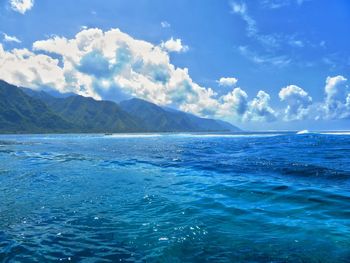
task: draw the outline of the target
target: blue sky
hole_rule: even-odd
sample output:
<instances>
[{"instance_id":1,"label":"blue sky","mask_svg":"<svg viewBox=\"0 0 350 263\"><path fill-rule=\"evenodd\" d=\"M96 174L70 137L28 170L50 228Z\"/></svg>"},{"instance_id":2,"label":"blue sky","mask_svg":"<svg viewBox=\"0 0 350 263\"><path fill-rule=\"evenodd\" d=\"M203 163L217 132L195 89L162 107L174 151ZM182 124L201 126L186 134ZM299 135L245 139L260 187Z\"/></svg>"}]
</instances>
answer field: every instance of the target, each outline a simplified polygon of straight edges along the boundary
<instances>
[{"instance_id":1,"label":"blue sky","mask_svg":"<svg viewBox=\"0 0 350 263\"><path fill-rule=\"evenodd\" d=\"M348 80L350 73L350 2L346 0L329 1L325 0L263 0L257 1L195 0L160 1L156 0L122 1L88 1L0 0L0 25L2 52L0 56L0 77L14 84L28 86L37 89L49 87L64 92L75 92L100 99L120 99L136 96L164 105L171 106L203 116L225 119L247 129L349 129L350 107ZM97 32L94 37L102 39L100 44L93 44L85 53L67 44L69 40L78 42L77 33L88 35L93 28L104 34L112 29L120 30L111 34L113 41L120 43L112 50L117 50L114 57L107 52L112 46L102 45L110 38ZM143 53L137 43L132 44L134 40L141 40L154 46ZM44 55L55 60L42 67ZM18 64L18 72L8 69ZM66 45L60 45L59 39L66 39ZM23 50L20 56L13 49ZM60 79L53 77L59 74L64 76ZM159 52L154 52L153 47L159 48ZM70 54L61 51L71 49ZM6 63L16 60L15 65ZM31 53L23 55L24 50ZM53 64L53 70L47 70ZM137 65L142 60L142 66Z\"/></svg>"}]
</instances>

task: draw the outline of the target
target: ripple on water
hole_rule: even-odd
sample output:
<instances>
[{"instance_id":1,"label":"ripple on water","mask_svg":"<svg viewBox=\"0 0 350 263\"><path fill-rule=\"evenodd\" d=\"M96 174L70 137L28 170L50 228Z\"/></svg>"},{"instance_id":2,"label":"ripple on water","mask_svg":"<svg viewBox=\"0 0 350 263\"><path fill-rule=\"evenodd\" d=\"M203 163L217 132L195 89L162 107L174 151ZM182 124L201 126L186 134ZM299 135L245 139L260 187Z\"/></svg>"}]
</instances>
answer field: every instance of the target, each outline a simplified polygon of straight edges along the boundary
<instances>
[{"instance_id":1,"label":"ripple on water","mask_svg":"<svg viewBox=\"0 0 350 263\"><path fill-rule=\"evenodd\" d=\"M347 262L350 257L349 160L350 136L310 134L300 136L288 134L276 136L212 135L156 135L147 136L123 135L110 136L96 135L49 135L44 138L37 136L16 136L0 138L0 261L25 262L33 261L44 262L54 261L91 262L250 262Z\"/></svg>"}]
</instances>

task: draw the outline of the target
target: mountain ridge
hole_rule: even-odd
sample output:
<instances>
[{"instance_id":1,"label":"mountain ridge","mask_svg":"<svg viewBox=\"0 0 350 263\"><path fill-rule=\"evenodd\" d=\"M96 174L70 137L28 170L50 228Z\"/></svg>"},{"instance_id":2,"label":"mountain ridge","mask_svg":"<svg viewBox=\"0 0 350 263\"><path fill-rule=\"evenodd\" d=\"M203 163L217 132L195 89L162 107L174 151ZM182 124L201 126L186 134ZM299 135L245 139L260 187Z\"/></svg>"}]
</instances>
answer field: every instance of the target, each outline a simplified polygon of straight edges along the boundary
<instances>
[{"instance_id":1,"label":"mountain ridge","mask_svg":"<svg viewBox=\"0 0 350 263\"><path fill-rule=\"evenodd\" d=\"M136 98L134 98L117 103L112 101L103 100L99 101L89 97L85 97L77 94L66 96L55 97L44 91L36 91L28 88L18 87L1 80L0 79L0 133L110 133L133 132L219 132L240 131L240 129L224 121L203 118L184 112L173 109L164 108L148 101Z\"/></svg>"},{"instance_id":2,"label":"mountain ridge","mask_svg":"<svg viewBox=\"0 0 350 263\"><path fill-rule=\"evenodd\" d=\"M5 82L0 80L0 132L5 133L11 132L15 133L19 132L23 133L28 132L28 133L45 132L62 132L65 130L73 128L69 122L67 122L48 108L46 104L41 101L26 94L18 88Z\"/></svg>"},{"instance_id":3,"label":"mountain ridge","mask_svg":"<svg viewBox=\"0 0 350 263\"><path fill-rule=\"evenodd\" d=\"M132 99L120 102L120 105L123 110L129 113L129 114L138 118L143 122L152 121L147 125L156 126L158 127L155 131L163 132L162 131L178 132L185 131L201 131L205 132L226 131L240 131L237 127L225 122L212 119L203 118L196 116L192 114L173 109L169 109L161 107L153 103L137 98L132 98Z\"/></svg>"}]
</instances>

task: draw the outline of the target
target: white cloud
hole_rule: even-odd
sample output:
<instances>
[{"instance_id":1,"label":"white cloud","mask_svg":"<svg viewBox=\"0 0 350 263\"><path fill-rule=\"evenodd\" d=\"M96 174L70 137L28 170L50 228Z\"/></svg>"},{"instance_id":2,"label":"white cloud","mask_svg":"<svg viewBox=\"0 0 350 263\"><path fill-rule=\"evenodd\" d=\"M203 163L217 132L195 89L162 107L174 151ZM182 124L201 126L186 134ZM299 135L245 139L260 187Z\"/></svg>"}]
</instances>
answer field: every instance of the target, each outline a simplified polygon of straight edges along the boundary
<instances>
[{"instance_id":1,"label":"white cloud","mask_svg":"<svg viewBox=\"0 0 350 263\"><path fill-rule=\"evenodd\" d=\"M290 47L294 49L299 48L297 49L312 45L307 41L297 38L296 34L291 35L280 33L263 34L259 29L257 21L248 13L248 1L243 2L231 2L231 12L241 18L246 24L246 35L256 42L253 48L249 48L253 46L253 45L237 47L239 52L253 62L257 64L270 64L276 66L288 66L292 60L298 60L300 58L292 57L290 52L286 54L285 47L286 43ZM264 6L271 8L279 8L286 5L289 5L291 0L263 0L259 2Z\"/></svg>"},{"instance_id":2,"label":"white cloud","mask_svg":"<svg viewBox=\"0 0 350 263\"><path fill-rule=\"evenodd\" d=\"M248 59L257 64L270 64L279 67L283 67L288 65L291 63L291 59L286 56L282 55L283 56L263 56L252 51L246 46L239 46L238 49L239 52Z\"/></svg>"},{"instance_id":3,"label":"white cloud","mask_svg":"<svg viewBox=\"0 0 350 263\"><path fill-rule=\"evenodd\" d=\"M264 7L272 9L276 9L288 6L294 4L296 4L300 6L306 1L304 0L262 0L261 3L263 6Z\"/></svg>"},{"instance_id":4,"label":"white cloud","mask_svg":"<svg viewBox=\"0 0 350 263\"><path fill-rule=\"evenodd\" d=\"M339 75L334 77L327 77L326 81L325 90L325 95L326 95L324 104L325 118L331 119L335 119L348 118L350 115L349 106L348 108L349 102L349 93L348 95L349 90L347 84L347 79L343 76Z\"/></svg>"},{"instance_id":5,"label":"white cloud","mask_svg":"<svg viewBox=\"0 0 350 263\"><path fill-rule=\"evenodd\" d=\"M218 113L216 115L227 120L232 121L236 121L244 122L248 121L261 122L268 122L276 120L276 112L269 106L270 100L270 95L264 91L260 90L257 95L253 100L249 101L248 94L239 87L235 88L229 93L219 98Z\"/></svg>"},{"instance_id":6,"label":"white cloud","mask_svg":"<svg viewBox=\"0 0 350 263\"><path fill-rule=\"evenodd\" d=\"M238 79L233 77L224 77L220 78L217 82L219 85L220 86L235 86L235 85L238 81Z\"/></svg>"},{"instance_id":7,"label":"white cloud","mask_svg":"<svg viewBox=\"0 0 350 263\"><path fill-rule=\"evenodd\" d=\"M290 0L262 0L261 3L263 6L264 7L272 9L276 9L286 6L290 4Z\"/></svg>"},{"instance_id":8,"label":"white cloud","mask_svg":"<svg viewBox=\"0 0 350 263\"><path fill-rule=\"evenodd\" d=\"M206 117L220 118L231 121L274 121L279 113L270 106L270 95L263 91L259 91L251 100L243 89L237 86L237 78L222 78L218 82L224 84L231 84L232 91L220 96L210 87L201 86L192 79L187 68L179 68L171 63L168 51L159 45L136 39L118 29L113 29L106 31L96 28L79 31L73 38L54 36L48 39L34 42L32 50L24 49L5 50L0 43L0 64L3 68L0 72L0 79L19 86L30 87L34 89L51 88L61 92L72 92L97 99L113 99L120 94L129 95L145 99L160 105L169 105L188 112ZM341 75L333 78L328 78L325 89L326 95L325 103L320 106L329 115L337 117L336 113L341 108L343 119L350 108L350 93L342 86L346 80ZM304 90L294 85L291 85L282 89L279 94L280 98L288 104L285 110L285 120L300 119L310 117L312 99ZM338 107L328 106L323 105L335 105Z\"/></svg>"},{"instance_id":9,"label":"white cloud","mask_svg":"<svg viewBox=\"0 0 350 263\"><path fill-rule=\"evenodd\" d=\"M2 39L6 42L12 42L21 43L21 42L18 38L14 36L10 36L5 33L3 33L4 38Z\"/></svg>"},{"instance_id":10,"label":"white cloud","mask_svg":"<svg viewBox=\"0 0 350 263\"><path fill-rule=\"evenodd\" d=\"M248 106L248 97L247 93L243 90L241 88L237 87L232 90L233 91L221 97L221 101L223 102L220 106L220 112L219 114L224 117L225 116L229 116L230 114L234 115L231 117L242 119L247 110Z\"/></svg>"},{"instance_id":11,"label":"white cloud","mask_svg":"<svg viewBox=\"0 0 350 263\"><path fill-rule=\"evenodd\" d=\"M285 42L285 40L281 35L273 34L260 34L258 28L257 23L253 17L248 14L248 9L246 4L244 3L231 2L231 11L235 14L240 16L242 20L247 24L246 28L247 36L256 40L262 45L266 48L271 49L271 48L275 48L280 46L282 42Z\"/></svg>"},{"instance_id":12,"label":"white cloud","mask_svg":"<svg viewBox=\"0 0 350 263\"><path fill-rule=\"evenodd\" d=\"M309 107L312 103L312 99L305 90L295 85L289 85L289 86L282 88L279 93L279 98L280 96L281 101L285 101L288 104L284 112L285 113L284 118L284 120L288 121L293 120L300 120L304 119L309 116L308 115L309 111Z\"/></svg>"},{"instance_id":13,"label":"white cloud","mask_svg":"<svg viewBox=\"0 0 350 263\"><path fill-rule=\"evenodd\" d=\"M13 10L22 14L24 14L32 8L34 4L34 0L10 0L10 5Z\"/></svg>"},{"instance_id":14,"label":"white cloud","mask_svg":"<svg viewBox=\"0 0 350 263\"><path fill-rule=\"evenodd\" d=\"M33 42L33 49L35 53L25 49L16 49L6 52L1 45L0 62L7 69L0 72L0 78L17 85L26 86L39 89L43 87L51 87L62 92L73 92L86 96L90 96L96 99L110 99L113 94L123 93L145 99L161 105L172 105L180 109L204 116L215 116L218 106L218 102L212 89L200 86L192 80L186 68L178 68L171 64L168 52L161 47L145 41L135 39L116 28L105 32L96 28L81 31L72 39L55 36L46 40ZM52 58L50 54L54 54L56 59Z\"/></svg>"},{"instance_id":15,"label":"white cloud","mask_svg":"<svg viewBox=\"0 0 350 263\"><path fill-rule=\"evenodd\" d=\"M171 26L171 24L170 23L166 21L162 21L161 23L161 27L164 28L170 28Z\"/></svg>"},{"instance_id":16,"label":"white cloud","mask_svg":"<svg viewBox=\"0 0 350 263\"><path fill-rule=\"evenodd\" d=\"M35 88L50 86L52 86L59 90L64 91L65 81L63 71L58 65L59 61L43 54L36 54L26 49L14 49L10 52L5 51L0 43L0 64L3 66L0 74L0 78L13 84L20 86Z\"/></svg>"},{"instance_id":17,"label":"white cloud","mask_svg":"<svg viewBox=\"0 0 350 263\"><path fill-rule=\"evenodd\" d=\"M346 106L349 110L350 108L350 92L347 96L346 101Z\"/></svg>"},{"instance_id":18,"label":"white cloud","mask_svg":"<svg viewBox=\"0 0 350 263\"><path fill-rule=\"evenodd\" d=\"M247 26L247 30L248 36L255 36L258 32L256 24L256 22L252 17L248 15L247 8L246 4L244 3L231 2L231 9L233 13L240 15L242 19L246 22Z\"/></svg>"},{"instance_id":19,"label":"white cloud","mask_svg":"<svg viewBox=\"0 0 350 263\"><path fill-rule=\"evenodd\" d=\"M165 42L162 42L160 46L165 50L169 52L176 52L180 53L181 52L185 52L189 50L189 48L187 45L183 45L181 39L175 39L171 38Z\"/></svg>"},{"instance_id":20,"label":"white cloud","mask_svg":"<svg viewBox=\"0 0 350 263\"><path fill-rule=\"evenodd\" d=\"M259 121L268 122L276 120L276 113L270 106L270 99L271 99L269 94L261 90L260 90L257 95L249 104L249 110L246 115L246 119L255 121Z\"/></svg>"},{"instance_id":21,"label":"white cloud","mask_svg":"<svg viewBox=\"0 0 350 263\"><path fill-rule=\"evenodd\" d=\"M303 41L299 40L293 40L295 39L291 40L290 39L289 44L292 46L302 48L304 47L304 45Z\"/></svg>"},{"instance_id":22,"label":"white cloud","mask_svg":"<svg viewBox=\"0 0 350 263\"><path fill-rule=\"evenodd\" d=\"M279 94L280 99L288 104L284 112L284 120L288 121L293 120L309 119L312 120L320 120L341 119L350 118L350 91L347 85L347 79L343 76L339 75L332 77L327 77L324 90L325 94L325 99L321 102L313 103L311 96L309 96L307 92L298 86L292 85L282 88Z\"/></svg>"},{"instance_id":23,"label":"white cloud","mask_svg":"<svg viewBox=\"0 0 350 263\"><path fill-rule=\"evenodd\" d=\"M344 77L340 75L333 77L327 77L326 81L325 90L326 97L326 101L337 100L339 100L343 98L346 87L345 83L347 82L347 79Z\"/></svg>"},{"instance_id":24,"label":"white cloud","mask_svg":"<svg viewBox=\"0 0 350 263\"><path fill-rule=\"evenodd\" d=\"M240 88L236 88L227 94L220 97L209 87L203 87L194 82L190 76L187 68L179 68L171 64L169 54L164 48L145 41L135 39L115 28L105 32L99 29L95 28L81 31L72 39L57 36L33 43L33 49L36 53L26 49L14 49L6 52L1 45L0 54L0 62L5 68L0 73L0 78L17 85L39 89L46 87L51 87L61 92L74 92L81 95L94 97L96 99L110 99L116 94L121 93L142 98L161 105L172 105L182 110L206 117L218 117L233 121L243 121L248 111L250 120L259 120L263 118L253 116L254 114L261 115L268 100L266 96L260 95L250 103L246 92ZM234 84L237 80L229 78L222 82Z\"/></svg>"}]
</instances>

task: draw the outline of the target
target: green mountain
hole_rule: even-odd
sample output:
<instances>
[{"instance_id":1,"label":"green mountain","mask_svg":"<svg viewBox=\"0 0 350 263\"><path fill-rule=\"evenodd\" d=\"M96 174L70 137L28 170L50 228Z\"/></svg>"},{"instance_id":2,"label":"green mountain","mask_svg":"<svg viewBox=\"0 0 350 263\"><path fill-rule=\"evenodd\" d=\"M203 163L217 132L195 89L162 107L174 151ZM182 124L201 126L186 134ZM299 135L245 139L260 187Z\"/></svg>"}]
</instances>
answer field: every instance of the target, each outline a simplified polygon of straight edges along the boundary
<instances>
[{"instance_id":1,"label":"green mountain","mask_svg":"<svg viewBox=\"0 0 350 263\"><path fill-rule=\"evenodd\" d=\"M30 89L17 87L0 80L0 133L45 133L56 132L107 133L130 132L178 132L189 131L193 132L230 131L239 131L238 128L226 122L210 119L201 118L187 113L175 110L161 107L155 104L139 99L133 99L124 101L119 104L109 101L98 101L91 98L77 95L54 97L43 91L35 91Z\"/></svg>"},{"instance_id":2,"label":"green mountain","mask_svg":"<svg viewBox=\"0 0 350 263\"><path fill-rule=\"evenodd\" d=\"M33 133L56 132L61 132L73 129L73 125L52 111L45 103L38 99L31 97L18 88L5 82L0 80L0 133Z\"/></svg>"},{"instance_id":3,"label":"green mountain","mask_svg":"<svg viewBox=\"0 0 350 263\"><path fill-rule=\"evenodd\" d=\"M134 118L120 108L116 103L108 101L97 101L91 98L76 95L65 98L59 98L47 97L43 99L52 110L63 118L76 125L81 131L92 132L106 132L110 133L115 132L131 132L144 131Z\"/></svg>"},{"instance_id":4,"label":"green mountain","mask_svg":"<svg viewBox=\"0 0 350 263\"><path fill-rule=\"evenodd\" d=\"M198 132L231 131L239 131L238 128L226 122L212 119L201 118L194 115L173 109L163 108L157 105L141 99L134 98L120 103L121 108L140 121L147 130L151 131L166 132L180 132L185 131Z\"/></svg>"}]
</instances>

